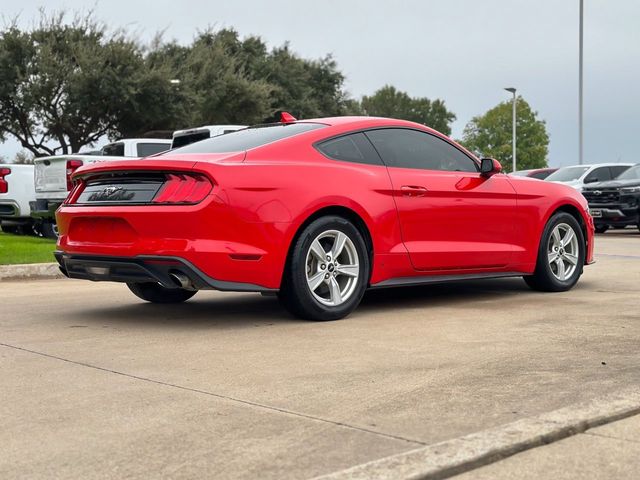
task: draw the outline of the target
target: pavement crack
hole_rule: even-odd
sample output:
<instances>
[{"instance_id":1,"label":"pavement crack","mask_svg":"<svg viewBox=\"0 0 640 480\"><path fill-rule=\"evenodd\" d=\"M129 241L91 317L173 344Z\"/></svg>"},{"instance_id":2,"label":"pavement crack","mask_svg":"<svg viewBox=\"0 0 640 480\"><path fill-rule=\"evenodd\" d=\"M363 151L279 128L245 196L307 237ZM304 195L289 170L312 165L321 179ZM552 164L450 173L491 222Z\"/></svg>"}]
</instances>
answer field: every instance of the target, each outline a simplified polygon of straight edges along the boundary
<instances>
[{"instance_id":1,"label":"pavement crack","mask_svg":"<svg viewBox=\"0 0 640 480\"><path fill-rule=\"evenodd\" d=\"M99 366L33 350L5 343L0 343L0 346L56 360L65 362L76 365L118 375L129 378L167 387L175 388L181 390L210 396L227 401L265 410L293 416L319 422L395 440L401 441L417 445L424 446L429 445L422 441L401 436L382 432L339 421L316 416L295 411L280 407L268 405L226 395L190 387L183 386L171 383L144 377Z\"/></svg>"},{"instance_id":2,"label":"pavement crack","mask_svg":"<svg viewBox=\"0 0 640 480\"><path fill-rule=\"evenodd\" d=\"M582 434L587 435L594 436L602 438L617 440L625 442L636 443L640 444L640 441L631 439L614 436L610 435L606 435L589 431L586 431Z\"/></svg>"}]
</instances>

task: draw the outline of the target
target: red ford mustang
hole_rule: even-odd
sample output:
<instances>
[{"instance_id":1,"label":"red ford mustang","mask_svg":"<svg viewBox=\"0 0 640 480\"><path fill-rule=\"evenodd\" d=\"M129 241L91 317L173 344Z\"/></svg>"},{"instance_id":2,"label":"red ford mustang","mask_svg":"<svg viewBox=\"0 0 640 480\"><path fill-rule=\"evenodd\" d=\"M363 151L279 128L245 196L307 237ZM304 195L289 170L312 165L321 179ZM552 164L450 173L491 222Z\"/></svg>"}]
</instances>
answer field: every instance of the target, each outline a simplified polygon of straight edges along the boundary
<instances>
[{"instance_id":1,"label":"red ford mustang","mask_svg":"<svg viewBox=\"0 0 640 480\"><path fill-rule=\"evenodd\" d=\"M60 235L56 257L67 277L126 283L133 293L144 300L162 303L186 301L200 289L235 291L275 292L288 310L303 318L319 320L343 318L357 307L366 289L480 278L522 276L534 290L563 291L572 288L593 256L593 223L582 195L568 186L503 175L498 161L478 158L440 133L419 124L384 118L345 117L300 121L286 117L283 123L256 126L198 142L145 160L100 163L79 169L74 176L75 187L57 213Z\"/></svg>"}]
</instances>

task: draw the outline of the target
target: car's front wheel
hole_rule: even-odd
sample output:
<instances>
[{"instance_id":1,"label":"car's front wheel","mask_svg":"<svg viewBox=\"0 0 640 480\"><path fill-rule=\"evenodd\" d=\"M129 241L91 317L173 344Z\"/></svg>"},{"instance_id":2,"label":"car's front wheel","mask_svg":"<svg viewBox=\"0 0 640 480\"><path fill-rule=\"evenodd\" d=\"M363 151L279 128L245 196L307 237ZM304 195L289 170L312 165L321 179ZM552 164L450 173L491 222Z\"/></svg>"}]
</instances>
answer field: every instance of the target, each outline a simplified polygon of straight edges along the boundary
<instances>
[{"instance_id":1,"label":"car's front wheel","mask_svg":"<svg viewBox=\"0 0 640 480\"><path fill-rule=\"evenodd\" d=\"M148 282L146 283L127 283L128 288L138 297L148 302L164 304L179 303L183 302L194 296L197 291L178 288L166 288L157 283Z\"/></svg>"},{"instance_id":2,"label":"car's front wheel","mask_svg":"<svg viewBox=\"0 0 640 480\"><path fill-rule=\"evenodd\" d=\"M344 218L336 216L325 216L314 221L304 229L293 246L284 276L281 289L278 296L285 307L296 316L311 320L333 320L345 317L358 306L367 287L370 269L369 253L362 235L354 225Z\"/></svg>"},{"instance_id":3,"label":"car's front wheel","mask_svg":"<svg viewBox=\"0 0 640 480\"><path fill-rule=\"evenodd\" d=\"M599 225L595 227L595 232L599 234L605 233L609 228L609 226L607 225Z\"/></svg>"},{"instance_id":4,"label":"car's front wheel","mask_svg":"<svg viewBox=\"0 0 640 480\"><path fill-rule=\"evenodd\" d=\"M536 268L533 275L525 276L524 279L529 286L536 290L557 292L571 289L577 282L582 273L586 253L585 243L582 231L576 219L570 214L563 212L559 212L550 219L544 230L539 247Z\"/></svg>"}]
</instances>

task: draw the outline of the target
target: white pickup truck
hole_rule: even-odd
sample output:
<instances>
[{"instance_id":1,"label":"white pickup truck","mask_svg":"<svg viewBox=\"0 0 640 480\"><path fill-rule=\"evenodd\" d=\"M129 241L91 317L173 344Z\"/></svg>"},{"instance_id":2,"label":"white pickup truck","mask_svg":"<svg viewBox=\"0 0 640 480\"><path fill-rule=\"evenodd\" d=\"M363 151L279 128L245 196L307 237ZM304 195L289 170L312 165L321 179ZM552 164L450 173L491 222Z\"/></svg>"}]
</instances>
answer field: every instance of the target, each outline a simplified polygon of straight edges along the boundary
<instances>
[{"instance_id":1,"label":"white pickup truck","mask_svg":"<svg viewBox=\"0 0 640 480\"><path fill-rule=\"evenodd\" d=\"M31 213L43 235L50 238L57 238L57 229L55 223L55 212L65 199L72 186L71 176L77 169L86 164L112 160L135 159L156 154L171 148L171 139L125 139L105 145L101 150L101 155L71 154L38 158L34 160L34 172L35 200L30 203Z\"/></svg>"},{"instance_id":2,"label":"white pickup truck","mask_svg":"<svg viewBox=\"0 0 640 480\"><path fill-rule=\"evenodd\" d=\"M29 203L34 200L35 196L34 185L34 165L8 164L0 164L0 227L4 233L28 233L33 231L33 221L30 215L30 207Z\"/></svg>"}]
</instances>

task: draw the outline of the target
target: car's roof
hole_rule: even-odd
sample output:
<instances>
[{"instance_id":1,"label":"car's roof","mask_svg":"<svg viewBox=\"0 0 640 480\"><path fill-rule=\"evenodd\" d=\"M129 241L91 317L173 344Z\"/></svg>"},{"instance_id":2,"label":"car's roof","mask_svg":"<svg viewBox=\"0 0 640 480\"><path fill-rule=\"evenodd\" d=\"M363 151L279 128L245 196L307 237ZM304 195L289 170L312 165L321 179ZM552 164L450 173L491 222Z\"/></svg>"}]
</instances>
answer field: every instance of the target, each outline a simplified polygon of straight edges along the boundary
<instances>
[{"instance_id":1,"label":"car's roof","mask_svg":"<svg viewBox=\"0 0 640 480\"><path fill-rule=\"evenodd\" d=\"M381 127L398 127L413 128L422 130L426 130L436 135L448 138L447 136L436 130L423 124L404 120L383 117L361 116L341 116L337 117L330 117L311 119L298 120L296 123L320 123L337 129L343 131Z\"/></svg>"},{"instance_id":2,"label":"car's roof","mask_svg":"<svg viewBox=\"0 0 640 480\"><path fill-rule=\"evenodd\" d=\"M589 168L607 166L631 166L636 165L632 163L616 162L605 162L607 163L588 164L576 165L572 165L560 167L561 168L568 168L587 167Z\"/></svg>"},{"instance_id":3,"label":"car's roof","mask_svg":"<svg viewBox=\"0 0 640 480\"><path fill-rule=\"evenodd\" d=\"M360 125L375 126L402 125L409 126L416 126L421 128L425 128L424 125L409 121L382 117L362 116L339 116L337 117L330 117L300 120L297 123L320 123L331 126L352 125L356 124Z\"/></svg>"}]
</instances>

